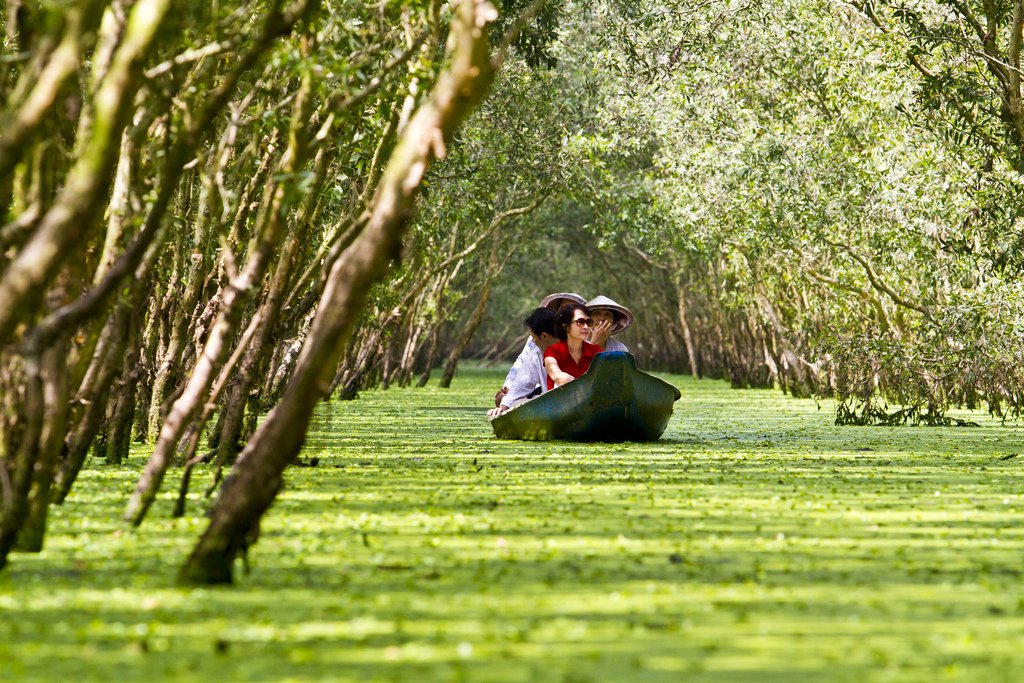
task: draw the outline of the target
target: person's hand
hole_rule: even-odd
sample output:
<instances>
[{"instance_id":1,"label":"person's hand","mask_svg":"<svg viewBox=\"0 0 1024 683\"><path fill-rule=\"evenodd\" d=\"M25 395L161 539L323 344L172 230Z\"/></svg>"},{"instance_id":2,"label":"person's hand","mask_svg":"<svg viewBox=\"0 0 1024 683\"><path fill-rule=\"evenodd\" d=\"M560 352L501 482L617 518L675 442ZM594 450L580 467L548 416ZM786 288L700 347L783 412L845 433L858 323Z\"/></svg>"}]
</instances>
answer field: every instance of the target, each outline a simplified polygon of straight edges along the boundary
<instances>
[{"instance_id":1,"label":"person's hand","mask_svg":"<svg viewBox=\"0 0 1024 683\"><path fill-rule=\"evenodd\" d=\"M605 346L612 329L612 323L606 320L595 323L591 329L591 336L590 343L603 347Z\"/></svg>"},{"instance_id":2,"label":"person's hand","mask_svg":"<svg viewBox=\"0 0 1024 683\"><path fill-rule=\"evenodd\" d=\"M499 405L495 408L488 410L487 414L488 418L494 418L510 409L506 406Z\"/></svg>"},{"instance_id":3,"label":"person's hand","mask_svg":"<svg viewBox=\"0 0 1024 683\"><path fill-rule=\"evenodd\" d=\"M508 392L509 391L508 387L502 387L495 395L494 400L496 409L501 405L501 401Z\"/></svg>"}]
</instances>

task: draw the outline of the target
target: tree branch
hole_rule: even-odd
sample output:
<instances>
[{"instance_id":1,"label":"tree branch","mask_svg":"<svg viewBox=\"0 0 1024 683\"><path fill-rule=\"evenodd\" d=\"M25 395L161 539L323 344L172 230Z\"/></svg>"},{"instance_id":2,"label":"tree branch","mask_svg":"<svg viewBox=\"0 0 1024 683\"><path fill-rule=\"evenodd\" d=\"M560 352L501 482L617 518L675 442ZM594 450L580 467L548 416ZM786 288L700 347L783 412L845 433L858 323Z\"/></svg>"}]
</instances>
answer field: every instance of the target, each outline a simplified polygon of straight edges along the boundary
<instances>
[{"instance_id":1,"label":"tree branch","mask_svg":"<svg viewBox=\"0 0 1024 683\"><path fill-rule=\"evenodd\" d=\"M499 69L505 59L512 42L516 40L529 21L538 13L547 0L535 0L531 4L518 15L513 23L506 32L501 41L495 54L491 59L491 64L493 69Z\"/></svg>"},{"instance_id":2,"label":"tree branch","mask_svg":"<svg viewBox=\"0 0 1024 683\"><path fill-rule=\"evenodd\" d=\"M409 60L431 34L425 31L416 37L409 47L385 65L381 69L369 82L364 89L343 98L340 93L332 97L325 108L332 113L341 114L346 112L365 100L380 89L386 81L388 76Z\"/></svg>"},{"instance_id":3,"label":"tree branch","mask_svg":"<svg viewBox=\"0 0 1024 683\"><path fill-rule=\"evenodd\" d=\"M144 76L148 81L168 72L176 66L197 61L209 56L213 56L234 49L235 45L226 41L209 43L203 47L188 50L145 71Z\"/></svg>"},{"instance_id":4,"label":"tree branch","mask_svg":"<svg viewBox=\"0 0 1024 683\"><path fill-rule=\"evenodd\" d=\"M916 311L927 317L931 317L931 311L906 299L893 290L880 279L868 260L857 254L851 245L835 243L825 239L824 241L834 248L844 250L855 261L862 266L873 288L885 294L895 303L908 309Z\"/></svg>"}]
</instances>

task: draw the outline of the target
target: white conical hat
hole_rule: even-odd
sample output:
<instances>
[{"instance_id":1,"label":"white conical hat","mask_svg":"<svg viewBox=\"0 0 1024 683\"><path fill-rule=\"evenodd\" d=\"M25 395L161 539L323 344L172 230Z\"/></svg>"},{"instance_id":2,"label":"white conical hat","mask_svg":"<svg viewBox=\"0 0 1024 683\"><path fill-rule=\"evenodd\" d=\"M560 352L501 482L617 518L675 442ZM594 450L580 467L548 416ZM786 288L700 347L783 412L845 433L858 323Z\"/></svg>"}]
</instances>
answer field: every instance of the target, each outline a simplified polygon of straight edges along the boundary
<instances>
[{"instance_id":1,"label":"white conical hat","mask_svg":"<svg viewBox=\"0 0 1024 683\"><path fill-rule=\"evenodd\" d=\"M615 334L628 328L633 323L633 314L625 307L605 296L600 295L585 304L591 311L602 309L613 311L615 320L610 334Z\"/></svg>"},{"instance_id":2,"label":"white conical hat","mask_svg":"<svg viewBox=\"0 0 1024 683\"><path fill-rule=\"evenodd\" d=\"M562 292L550 294L542 299L539 306L544 308L551 307L552 303L561 299L568 299L580 304L585 304L585 300L580 294Z\"/></svg>"}]
</instances>

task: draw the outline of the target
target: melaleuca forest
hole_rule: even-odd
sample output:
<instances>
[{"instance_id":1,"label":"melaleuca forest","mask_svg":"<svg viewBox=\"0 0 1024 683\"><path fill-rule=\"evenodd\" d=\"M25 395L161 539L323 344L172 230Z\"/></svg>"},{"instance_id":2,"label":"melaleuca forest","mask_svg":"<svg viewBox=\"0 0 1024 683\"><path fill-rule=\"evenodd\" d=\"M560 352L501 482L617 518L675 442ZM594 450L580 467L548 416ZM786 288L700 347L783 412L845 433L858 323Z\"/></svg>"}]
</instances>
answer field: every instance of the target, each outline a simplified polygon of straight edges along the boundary
<instances>
[{"instance_id":1,"label":"melaleuca forest","mask_svg":"<svg viewBox=\"0 0 1024 683\"><path fill-rule=\"evenodd\" d=\"M1020 454L1024 428L1024 0L776 0L669 2L641 0L228 0L5 0L0 58L0 680L511 681L1012 681L1024 674Z\"/></svg>"}]
</instances>

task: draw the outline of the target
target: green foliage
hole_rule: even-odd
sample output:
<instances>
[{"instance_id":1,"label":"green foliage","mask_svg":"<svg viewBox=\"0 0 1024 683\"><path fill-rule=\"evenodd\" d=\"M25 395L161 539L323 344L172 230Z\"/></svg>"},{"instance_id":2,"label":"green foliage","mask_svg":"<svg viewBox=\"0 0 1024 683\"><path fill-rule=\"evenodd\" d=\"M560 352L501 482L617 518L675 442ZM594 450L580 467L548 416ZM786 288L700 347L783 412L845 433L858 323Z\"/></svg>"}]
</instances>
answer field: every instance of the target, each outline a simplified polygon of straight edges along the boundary
<instances>
[{"instance_id":1,"label":"green foliage","mask_svg":"<svg viewBox=\"0 0 1024 683\"><path fill-rule=\"evenodd\" d=\"M992 414L1015 418L1020 416L1021 361L1024 357L1023 301L1019 283L990 282L977 289L957 293L944 301L939 315L921 320L914 330L914 345L902 343L876 328L855 336L831 335L822 342L822 348L831 356L829 365L833 384L840 396L869 405L877 391L897 403L917 408L927 406L929 411L940 415L952 405L965 405L973 408L985 402Z\"/></svg>"},{"instance_id":2,"label":"green foliage","mask_svg":"<svg viewBox=\"0 0 1024 683\"><path fill-rule=\"evenodd\" d=\"M694 9L683 21L675 16L668 33L680 37L677 50L667 52L665 36L638 31L638 38L624 38L605 21L616 12L602 4L565 41L559 66L586 84L577 96L595 105L594 126L577 130L572 143L586 163L586 185L574 195L593 214L587 221L600 249L623 261L622 250L638 249L653 257L656 266L672 272L706 343L728 345L752 328L767 329L765 347L784 345L797 350L819 392L852 401L887 400L914 410L927 405L937 420L952 406L985 403L996 413L1016 415L1020 397L1015 326L1018 294L1008 283L1018 272L1021 182L1017 172L970 136L952 136L922 106L921 87L930 87L900 53L905 36L882 32L862 13L815 0L793 4ZM730 373L745 365L755 376L765 354L754 351L747 359L726 358ZM674 310L671 291L662 301L644 298L650 313ZM947 106L964 107L964 99L945 92Z\"/></svg>"},{"instance_id":3,"label":"green foliage","mask_svg":"<svg viewBox=\"0 0 1024 683\"><path fill-rule=\"evenodd\" d=\"M551 45L556 38L561 24L565 21L565 5L572 4L563 0L547 0L542 5L533 18L521 31L512 43L516 52L530 68L553 67L558 63L556 57L552 54ZM535 0L497 0L495 4L499 11L498 19L492 26L493 36L503 36L508 32L520 14L531 6Z\"/></svg>"}]
</instances>

